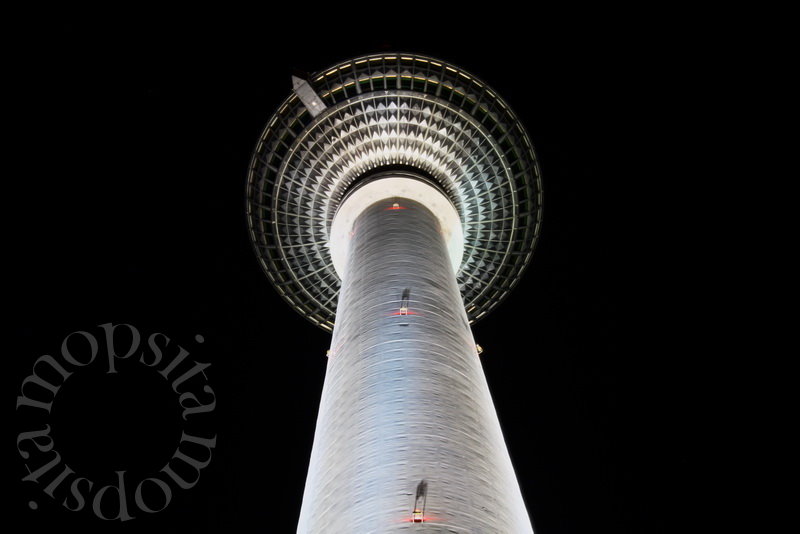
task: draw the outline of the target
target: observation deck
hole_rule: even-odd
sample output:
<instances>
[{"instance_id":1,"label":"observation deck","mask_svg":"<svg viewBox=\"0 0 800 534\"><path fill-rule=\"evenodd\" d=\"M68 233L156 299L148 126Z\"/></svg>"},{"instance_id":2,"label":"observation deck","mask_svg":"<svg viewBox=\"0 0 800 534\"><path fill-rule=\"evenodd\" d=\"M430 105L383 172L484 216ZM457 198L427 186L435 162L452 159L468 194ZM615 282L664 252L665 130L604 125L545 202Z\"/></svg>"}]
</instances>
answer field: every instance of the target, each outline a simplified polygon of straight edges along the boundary
<instances>
[{"instance_id":1,"label":"observation deck","mask_svg":"<svg viewBox=\"0 0 800 534\"><path fill-rule=\"evenodd\" d=\"M247 216L251 239L262 267L279 294L301 315L325 330L332 331L341 282L331 254L332 223L342 201L361 180L380 171L404 170L426 177L443 192L459 214L464 251L455 274L470 325L480 319L504 299L517 282L530 261L540 231L542 200L542 187L538 163L528 135L507 104L491 88L471 74L451 64L425 56L395 53L365 56L349 60L302 79L294 78L294 90L270 119L257 144L250 165L247 182Z\"/></svg>"}]
</instances>

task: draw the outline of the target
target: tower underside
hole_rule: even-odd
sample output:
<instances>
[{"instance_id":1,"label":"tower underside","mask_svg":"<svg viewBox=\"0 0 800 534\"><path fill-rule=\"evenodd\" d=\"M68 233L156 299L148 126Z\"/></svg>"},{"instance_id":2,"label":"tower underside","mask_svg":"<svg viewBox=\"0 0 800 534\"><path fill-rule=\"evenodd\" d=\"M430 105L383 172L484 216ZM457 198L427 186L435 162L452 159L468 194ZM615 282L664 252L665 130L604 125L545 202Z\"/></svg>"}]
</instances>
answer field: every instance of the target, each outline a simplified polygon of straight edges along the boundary
<instances>
[{"instance_id":1,"label":"tower underside","mask_svg":"<svg viewBox=\"0 0 800 534\"><path fill-rule=\"evenodd\" d=\"M437 216L422 204L407 198L388 198L366 207L356 219L350 236L312 454L297 533L463 532L492 534L533 532L476 350L465 309Z\"/></svg>"},{"instance_id":2,"label":"tower underside","mask_svg":"<svg viewBox=\"0 0 800 534\"><path fill-rule=\"evenodd\" d=\"M424 174L438 185L455 207L461 221L464 253L456 278L470 325L484 318L512 291L529 262L541 227L541 179L532 143L509 106L484 82L455 65L415 54L381 54L351 59L295 83L295 89L269 121L254 151L247 183L247 216L253 244L263 270L279 294L298 312L318 327L333 331L341 282L328 248L332 220L348 191L368 174L401 168Z\"/></svg>"}]
</instances>

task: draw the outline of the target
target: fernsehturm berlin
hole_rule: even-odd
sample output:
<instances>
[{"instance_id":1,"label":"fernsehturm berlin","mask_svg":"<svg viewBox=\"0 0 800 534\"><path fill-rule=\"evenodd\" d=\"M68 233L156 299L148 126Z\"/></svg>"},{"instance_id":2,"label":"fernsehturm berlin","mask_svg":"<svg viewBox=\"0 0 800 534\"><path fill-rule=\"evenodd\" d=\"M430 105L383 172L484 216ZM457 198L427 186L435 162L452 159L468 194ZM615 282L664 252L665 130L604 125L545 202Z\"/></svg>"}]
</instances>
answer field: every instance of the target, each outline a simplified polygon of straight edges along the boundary
<instances>
[{"instance_id":1,"label":"fernsehturm berlin","mask_svg":"<svg viewBox=\"0 0 800 534\"><path fill-rule=\"evenodd\" d=\"M299 313L333 335L297 533L458 532L504 534L532 532L531 524L502 434L470 325L484 317L512 290L530 261L541 224L541 177L530 138L507 104L487 84L456 66L428 57L400 53L356 57L307 77L293 77L293 90L267 124L253 155L247 182L247 213L252 241L263 269L279 294Z\"/></svg>"}]
</instances>

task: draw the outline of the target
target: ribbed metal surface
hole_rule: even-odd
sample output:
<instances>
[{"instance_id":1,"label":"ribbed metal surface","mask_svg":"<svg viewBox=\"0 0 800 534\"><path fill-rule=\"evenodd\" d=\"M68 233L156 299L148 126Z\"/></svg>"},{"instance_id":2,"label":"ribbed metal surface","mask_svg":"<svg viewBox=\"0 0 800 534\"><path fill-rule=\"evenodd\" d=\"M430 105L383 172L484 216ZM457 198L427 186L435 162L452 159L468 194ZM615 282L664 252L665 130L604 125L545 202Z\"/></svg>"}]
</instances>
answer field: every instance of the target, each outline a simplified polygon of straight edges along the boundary
<instances>
[{"instance_id":1,"label":"ribbed metal surface","mask_svg":"<svg viewBox=\"0 0 800 534\"><path fill-rule=\"evenodd\" d=\"M350 245L349 260L342 285L298 533L384 533L405 531L504 534L533 532L511 464L468 323L458 287L435 217L426 207L406 199L387 199L366 209L356 221ZM427 487L424 503L425 523L411 523L418 487ZM389 209L396 201L401 209Z\"/></svg>"}]
</instances>

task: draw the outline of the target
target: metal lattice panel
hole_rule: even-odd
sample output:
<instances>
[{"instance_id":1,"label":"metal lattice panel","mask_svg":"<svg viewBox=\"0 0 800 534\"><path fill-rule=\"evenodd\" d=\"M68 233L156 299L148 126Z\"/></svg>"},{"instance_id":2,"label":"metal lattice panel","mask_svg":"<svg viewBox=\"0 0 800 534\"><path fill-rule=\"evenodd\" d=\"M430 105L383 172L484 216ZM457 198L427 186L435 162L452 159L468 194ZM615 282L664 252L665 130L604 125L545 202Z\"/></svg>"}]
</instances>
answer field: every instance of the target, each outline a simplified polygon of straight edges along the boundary
<instances>
[{"instance_id":1,"label":"metal lattice panel","mask_svg":"<svg viewBox=\"0 0 800 534\"><path fill-rule=\"evenodd\" d=\"M455 67L433 59L408 55L379 55L351 60L310 78L310 85L326 107L314 117L295 93L284 102L268 124L255 150L248 179L248 219L254 244L265 271L281 295L303 315L326 330L332 329L340 283L329 256L328 237L332 219L347 188L373 169L395 165L419 169L436 180L460 213L465 239L465 252L457 278L470 323L490 311L513 287L529 261L538 234L541 215L541 184L536 159L526 133L505 103L482 82Z\"/></svg>"}]
</instances>

